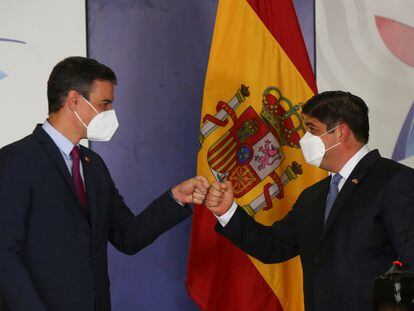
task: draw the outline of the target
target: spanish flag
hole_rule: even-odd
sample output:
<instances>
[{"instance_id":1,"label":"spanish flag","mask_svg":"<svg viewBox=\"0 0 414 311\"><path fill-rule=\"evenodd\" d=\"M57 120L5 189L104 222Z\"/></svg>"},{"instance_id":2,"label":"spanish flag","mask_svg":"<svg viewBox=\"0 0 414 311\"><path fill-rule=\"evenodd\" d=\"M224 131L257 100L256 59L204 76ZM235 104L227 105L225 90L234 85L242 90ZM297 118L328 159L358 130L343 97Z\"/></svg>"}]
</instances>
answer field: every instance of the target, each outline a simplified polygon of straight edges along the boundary
<instances>
[{"instance_id":1,"label":"spanish flag","mask_svg":"<svg viewBox=\"0 0 414 311\"><path fill-rule=\"evenodd\" d=\"M210 181L229 179L234 188L236 202L241 206L258 222L269 225L286 215L303 189L326 176L323 172L306 164L299 148L299 140L305 131L301 115L301 105L317 92L313 74L293 5L291 0L220 0L217 13L204 90L199 140L200 148L198 155L198 174L206 176ZM299 257L281 264L264 264L244 253L214 231L216 219L204 206L196 206L194 214L187 279L187 286L190 294L202 310L303 310L302 272Z\"/></svg>"}]
</instances>

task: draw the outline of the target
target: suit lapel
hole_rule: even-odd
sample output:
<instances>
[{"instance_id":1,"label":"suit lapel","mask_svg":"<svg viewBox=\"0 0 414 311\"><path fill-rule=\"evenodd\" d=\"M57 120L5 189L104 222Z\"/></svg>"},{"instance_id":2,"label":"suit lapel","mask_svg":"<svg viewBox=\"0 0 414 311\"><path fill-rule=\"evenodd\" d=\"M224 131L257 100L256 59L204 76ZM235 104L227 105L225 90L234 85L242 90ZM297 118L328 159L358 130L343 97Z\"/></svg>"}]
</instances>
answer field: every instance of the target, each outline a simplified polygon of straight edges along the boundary
<instances>
[{"instance_id":1,"label":"suit lapel","mask_svg":"<svg viewBox=\"0 0 414 311\"><path fill-rule=\"evenodd\" d=\"M312 210L312 222L311 227L313 228L317 228L318 236L318 240L323 230L324 224L324 215L326 202L327 198L326 194L328 193L329 185L330 185L331 177L327 177L320 183L320 187L318 188L315 200L315 209Z\"/></svg>"},{"instance_id":2,"label":"suit lapel","mask_svg":"<svg viewBox=\"0 0 414 311\"><path fill-rule=\"evenodd\" d=\"M343 186L336 199L326 222L323 232L321 236L320 240L321 242L333 224L341 210L346 204L349 198L365 177L368 173L368 170L375 162L380 156L378 150L374 150L370 152L359 162L350 175ZM328 189L325 194L325 206L326 204L326 198L328 191Z\"/></svg>"},{"instance_id":3,"label":"suit lapel","mask_svg":"<svg viewBox=\"0 0 414 311\"><path fill-rule=\"evenodd\" d=\"M52 160L55 164L65 180L75 199L79 203L78 197L76 191L72 177L60 151L48 134L43 130L41 125L39 123L35 129L33 133L39 142L44 145L47 153Z\"/></svg>"},{"instance_id":4,"label":"suit lapel","mask_svg":"<svg viewBox=\"0 0 414 311\"><path fill-rule=\"evenodd\" d=\"M320 185L315 192L315 198L311 201L314 208L310 209L312 214L307 216L306 219L311 229L311 233L313 237L310 241L315 249L317 249L320 241L321 236L323 235L324 227L324 214L327 196L328 191L330 183L331 177L328 177L321 181Z\"/></svg>"},{"instance_id":5,"label":"suit lapel","mask_svg":"<svg viewBox=\"0 0 414 311\"><path fill-rule=\"evenodd\" d=\"M95 163L92 162L92 157L91 157L88 149L82 146L81 147L80 152L83 169L85 186L86 192L87 194L89 207L91 224L93 232L95 232L97 221L97 215L98 211L97 206L97 199L98 199L96 186L97 184L95 180L96 173L95 175L94 171Z\"/></svg>"},{"instance_id":6,"label":"suit lapel","mask_svg":"<svg viewBox=\"0 0 414 311\"><path fill-rule=\"evenodd\" d=\"M366 170L360 174L351 174L343 186L336 199L333 205L330 213L324 227L323 235L321 237L321 241L332 225L338 214L354 191L358 186L361 181L366 175Z\"/></svg>"}]
</instances>

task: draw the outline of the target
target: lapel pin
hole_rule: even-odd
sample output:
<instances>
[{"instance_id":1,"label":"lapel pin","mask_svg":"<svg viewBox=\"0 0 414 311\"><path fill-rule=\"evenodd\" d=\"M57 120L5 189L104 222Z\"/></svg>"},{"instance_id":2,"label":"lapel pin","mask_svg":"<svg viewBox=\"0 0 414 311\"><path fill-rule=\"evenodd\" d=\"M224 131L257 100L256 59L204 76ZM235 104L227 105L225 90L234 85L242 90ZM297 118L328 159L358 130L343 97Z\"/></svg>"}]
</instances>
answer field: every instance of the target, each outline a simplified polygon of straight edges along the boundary
<instances>
[{"instance_id":1,"label":"lapel pin","mask_svg":"<svg viewBox=\"0 0 414 311\"><path fill-rule=\"evenodd\" d=\"M352 183L357 184L359 183L359 180L357 179L352 179Z\"/></svg>"},{"instance_id":2,"label":"lapel pin","mask_svg":"<svg viewBox=\"0 0 414 311\"><path fill-rule=\"evenodd\" d=\"M90 158L86 156L84 157L85 161L89 163L90 162Z\"/></svg>"}]
</instances>

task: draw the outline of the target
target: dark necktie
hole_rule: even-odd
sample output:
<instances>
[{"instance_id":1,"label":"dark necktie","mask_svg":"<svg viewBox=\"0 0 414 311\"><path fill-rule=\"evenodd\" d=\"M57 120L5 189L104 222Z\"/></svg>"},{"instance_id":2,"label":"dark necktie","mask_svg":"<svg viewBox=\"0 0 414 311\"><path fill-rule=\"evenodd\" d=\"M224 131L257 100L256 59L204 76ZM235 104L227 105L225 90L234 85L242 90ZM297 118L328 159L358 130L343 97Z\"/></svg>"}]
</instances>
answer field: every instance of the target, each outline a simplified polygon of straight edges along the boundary
<instances>
[{"instance_id":1,"label":"dark necktie","mask_svg":"<svg viewBox=\"0 0 414 311\"><path fill-rule=\"evenodd\" d=\"M325 214L324 222L325 224L327 220L330 212L337 196L339 192L339 188L338 186L342 176L338 173L332 177L332 179L329 190L326 203Z\"/></svg>"},{"instance_id":2,"label":"dark necktie","mask_svg":"<svg viewBox=\"0 0 414 311\"><path fill-rule=\"evenodd\" d=\"M87 196L85 190L83 181L81 177L80 170L80 151L78 146L74 146L70 154L72 157L72 163L73 161L72 170L72 176L78 197L82 210L82 211L87 217L89 214L88 203Z\"/></svg>"}]
</instances>

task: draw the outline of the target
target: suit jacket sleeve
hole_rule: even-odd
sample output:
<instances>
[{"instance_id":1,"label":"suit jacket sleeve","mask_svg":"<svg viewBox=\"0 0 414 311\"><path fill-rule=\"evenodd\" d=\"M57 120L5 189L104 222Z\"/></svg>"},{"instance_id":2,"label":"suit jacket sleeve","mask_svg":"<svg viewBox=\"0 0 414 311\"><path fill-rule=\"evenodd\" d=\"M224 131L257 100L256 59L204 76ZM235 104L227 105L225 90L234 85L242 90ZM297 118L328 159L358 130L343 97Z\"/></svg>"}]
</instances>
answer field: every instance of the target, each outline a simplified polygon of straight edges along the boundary
<instances>
[{"instance_id":1,"label":"suit jacket sleeve","mask_svg":"<svg viewBox=\"0 0 414 311\"><path fill-rule=\"evenodd\" d=\"M401 165L397 172L395 173L390 182L384 198L383 211L383 218L387 231L396 254L400 255L404 242L407 237L407 242L404 254L401 260L404 264L406 269L414 270L414 218L414 170L413 170ZM410 228L408 228L410 220L411 222Z\"/></svg>"},{"instance_id":2,"label":"suit jacket sleeve","mask_svg":"<svg viewBox=\"0 0 414 311\"><path fill-rule=\"evenodd\" d=\"M134 254L150 244L163 233L170 229L191 215L193 210L188 206L182 206L176 202L174 200L167 191L154 201L138 215L134 215L126 205L123 198L119 193L110 175L108 170L105 165L106 174L111 185L112 199L111 215L109 233L109 240L118 250L126 254Z\"/></svg>"},{"instance_id":3,"label":"suit jacket sleeve","mask_svg":"<svg viewBox=\"0 0 414 311\"><path fill-rule=\"evenodd\" d=\"M231 240L239 248L250 255L265 263L279 263L290 259L298 255L298 248L294 232L293 221L294 211L291 212L281 220L276 222L271 226L266 226L258 223L251 217L239 206L235 213L227 225L223 228L218 222L215 230Z\"/></svg>"},{"instance_id":4,"label":"suit jacket sleeve","mask_svg":"<svg viewBox=\"0 0 414 311\"><path fill-rule=\"evenodd\" d=\"M0 263L0 295L10 310L15 311L22 310L29 310L40 311L46 310L35 288L24 262L22 246L25 242L25 221L30 210L31 193L29 160L24 157L22 153L13 148L6 147L0 151Z\"/></svg>"}]
</instances>

